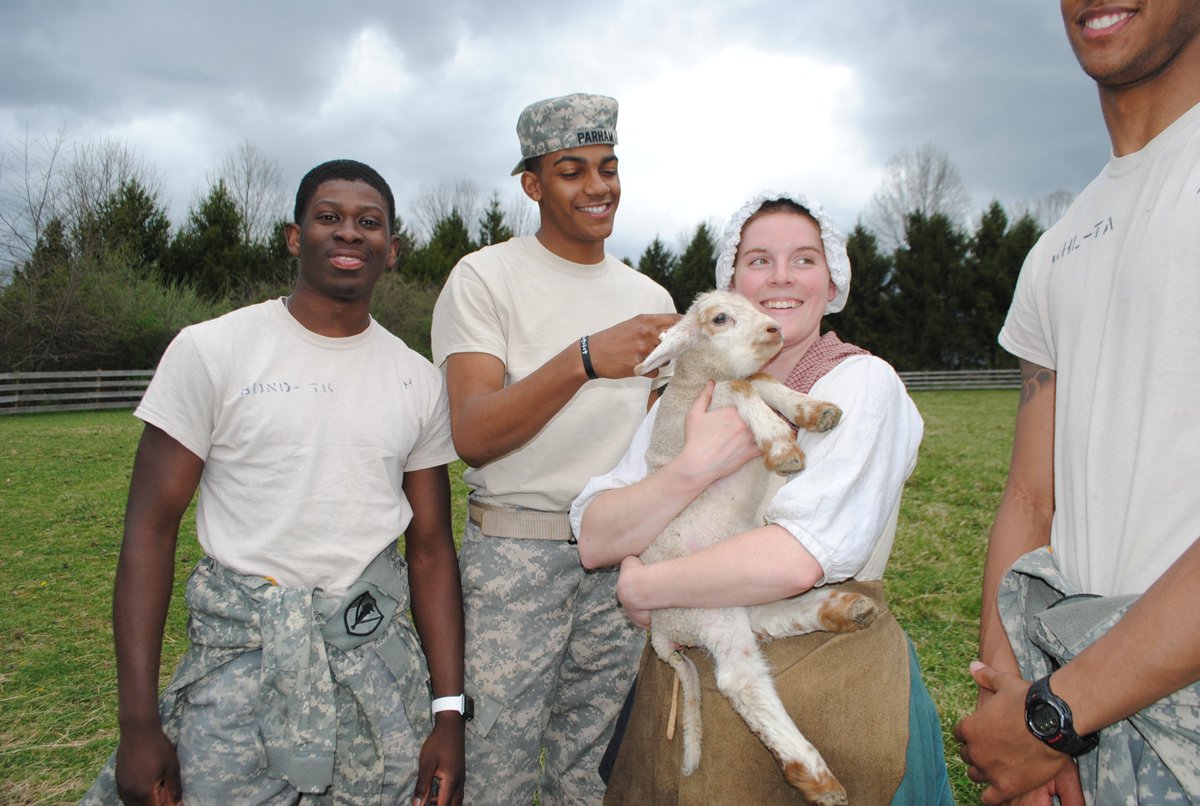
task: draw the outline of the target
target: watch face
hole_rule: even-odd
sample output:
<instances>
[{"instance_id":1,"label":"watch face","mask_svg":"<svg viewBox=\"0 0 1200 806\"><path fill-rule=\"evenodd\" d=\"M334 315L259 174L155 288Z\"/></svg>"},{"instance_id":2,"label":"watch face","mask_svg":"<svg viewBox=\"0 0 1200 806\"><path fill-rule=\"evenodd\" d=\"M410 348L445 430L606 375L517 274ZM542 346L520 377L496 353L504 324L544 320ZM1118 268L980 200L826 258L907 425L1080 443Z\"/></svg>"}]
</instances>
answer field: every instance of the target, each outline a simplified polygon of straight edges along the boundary
<instances>
[{"instance_id":1,"label":"watch face","mask_svg":"<svg viewBox=\"0 0 1200 806\"><path fill-rule=\"evenodd\" d=\"M1050 703L1039 703L1034 706L1029 715L1030 726L1039 737L1053 737L1061 731L1061 715Z\"/></svg>"}]
</instances>

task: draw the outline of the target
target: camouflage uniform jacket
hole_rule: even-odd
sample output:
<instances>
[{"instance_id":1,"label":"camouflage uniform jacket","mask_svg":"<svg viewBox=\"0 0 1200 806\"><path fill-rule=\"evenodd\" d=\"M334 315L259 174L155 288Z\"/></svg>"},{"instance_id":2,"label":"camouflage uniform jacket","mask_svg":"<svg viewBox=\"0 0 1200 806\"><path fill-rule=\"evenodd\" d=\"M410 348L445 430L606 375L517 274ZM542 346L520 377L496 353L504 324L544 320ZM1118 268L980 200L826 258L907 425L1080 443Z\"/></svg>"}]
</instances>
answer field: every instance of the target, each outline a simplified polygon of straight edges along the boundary
<instances>
[{"instance_id":1,"label":"camouflage uniform jacket","mask_svg":"<svg viewBox=\"0 0 1200 806\"><path fill-rule=\"evenodd\" d=\"M1077 759L1085 794L1096 804L1200 802L1200 683L1195 683L1162 699L1130 717L1102 730L1098 747ZM998 596L999 613L1025 680L1037 680L1072 659L1111 628L1125 613L1138 596L1103 597L1076 592L1056 567L1049 547L1043 547L1021 557L1005 575Z\"/></svg>"},{"instance_id":2,"label":"camouflage uniform jacket","mask_svg":"<svg viewBox=\"0 0 1200 806\"><path fill-rule=\"evenodd\" d=\"M280 586L262 577L237 574L205 556L189 577L185 596L189 611L189 647L158 704L165 734L176 743L181 709L187 708L187 688L246 652L262 650L261 684L256 712L270 777L285 779L300 793L322 793L329 789L358 802L379 802L384 774L381 733L364 704L398 696L414 730L432 730L426 668L419 643L408 621L409 592L404 560L393 546L376 557L340 601L332 601L311 590ZM363 665L355 649L369 642L393 675L399 688L381 691L362 670ZM117 803L112 757L84 802Z\"/></svg>"}]
</instances>

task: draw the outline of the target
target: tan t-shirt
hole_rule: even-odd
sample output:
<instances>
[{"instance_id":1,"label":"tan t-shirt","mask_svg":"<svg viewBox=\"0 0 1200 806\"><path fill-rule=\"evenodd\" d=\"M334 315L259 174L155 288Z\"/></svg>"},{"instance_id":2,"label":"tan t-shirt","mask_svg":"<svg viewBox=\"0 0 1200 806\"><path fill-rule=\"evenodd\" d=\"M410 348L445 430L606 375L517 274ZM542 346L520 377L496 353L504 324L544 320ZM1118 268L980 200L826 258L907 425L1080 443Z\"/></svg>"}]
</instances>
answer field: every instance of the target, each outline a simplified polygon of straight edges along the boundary
<instances>
[{"instance_id":1,"label":"tan t-shirt","mask_svg":"<svg viewBox=\"0 0 1200 806\"><path fill-rule=\"evenodd\" d=\"M1025 261L999 342L1010 353L1056 371L1054 454L1055 502L1051 540L1058 568L1083 591L1106 595L1141 593L1200 536L1200 423L1194 410L1200 394L1200 128L1199 104L1136 153L1112 159L1066 213L1040 240Z\"/></svg>"},{"instance_id":2,"label":"tan t-shirt","mask_svg":"<svg viewBox=\"0 0 1200 806\"><path fill-rule=\"evenodd\" d=\"M376 555L406 531L414 511L402 488L405 473L454 461L444 380L436 368L373 320L365 332L346 338L328 338L305 329L276 298L184 329L168 347L135 416L161 429L205 462L196 512L197 535L205 553L237 573L270 577L283 585L321 589L328 597L339 598Z\"/></svg>"},{"instance_id":3,"label":"tan t-shirt","mask_svg":"<svg viewBox=\"0 0 1200 806\"><path fill-rule=\"evenodd\" d=\"M675 311L667 290L609 255L599 265L580 265L555 256L531 235L481 249L463 258L449 276L435 307L432 328L433 363L443 367L449 354L474 352L494 355L504 363L506 387L532 373L568 345L638 314ZM482 468L470 468L463 477L482 500L548 511L566 511L588 479L611 468L623 454L645 412L652 380L639 378L589 380L528 444Z\"/></svg>"}]
</instances>

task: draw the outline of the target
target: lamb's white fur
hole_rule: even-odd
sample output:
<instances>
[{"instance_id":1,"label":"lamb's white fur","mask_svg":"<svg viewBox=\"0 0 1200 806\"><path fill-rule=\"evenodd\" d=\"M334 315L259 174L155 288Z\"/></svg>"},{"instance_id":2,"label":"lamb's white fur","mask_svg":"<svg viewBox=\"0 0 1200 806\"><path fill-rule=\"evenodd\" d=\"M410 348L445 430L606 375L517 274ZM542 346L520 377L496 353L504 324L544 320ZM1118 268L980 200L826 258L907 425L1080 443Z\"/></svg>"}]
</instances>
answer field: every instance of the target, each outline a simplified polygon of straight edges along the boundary
<instances>
[{"instance_id":1,"label":"lamb's white fur","mask_svg":"<svg viewBox=\"0 0 1200 806\"><path fill-rule=\"evenodd\" d=\"M752 431L765 461L753 461L711 486L682 511L641 555L643 562L652 563L683 556L755 527L757 510L767 492L771 470L784 475L804 468L804 457L792 431L776 411L806 430L825 431L837 425L842 412L835 406L796 392L758 370L783 348L779 325L738 294L716 291L699 296L682 319L662 336L662 344L635 370L643 374L675 359L674 375L661 401L646 457L652 473L683 449L685 416L708 379L717 381L711 408L735 406ZM694 665L677 646L703 646L714 656L716 683L739 714L779 760L787 778L810 802L828 806L846 803L845 792L820 755L793 724L779 698L757 640L799 635L819 630L850 631L870 625L877 611L869 598L818 588L788 600L752 607L665 609L653 612L650 641L658 656L675 670L682 687L683 773L690 774L699 765L701 732L699 679Z\"/></svg>"}]
</instances>

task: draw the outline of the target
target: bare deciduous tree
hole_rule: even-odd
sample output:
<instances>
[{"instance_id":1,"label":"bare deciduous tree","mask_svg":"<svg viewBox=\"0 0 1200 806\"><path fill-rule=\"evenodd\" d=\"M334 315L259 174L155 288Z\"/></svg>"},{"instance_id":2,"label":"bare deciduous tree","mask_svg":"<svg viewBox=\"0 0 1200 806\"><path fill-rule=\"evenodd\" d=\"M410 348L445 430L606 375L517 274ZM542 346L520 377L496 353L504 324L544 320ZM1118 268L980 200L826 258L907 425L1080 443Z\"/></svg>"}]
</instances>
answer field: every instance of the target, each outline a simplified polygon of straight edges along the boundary
<instances>
[{"instance_id":1,"label":"bare deciduous tree","mask_svg":"<svg viewBox=\"0 0 1200 806\"><path fill-rule=\"evenodd\" d=\"M161 183L154 169L124 143L111 138L76 144L64 129L54 136L46 135L33 139L28 136L20 142L10 144L0 156L0 264L10 271L30 259L51 221L57 220L68 235L74 236L82 226L92 221L101 205L128 182L136 180L151 197L156 197Z\"/></svg>"},{"instance_id":2,"label":"bare deciduous tree","mask_svg":"<svg viewBox=\"0 0 1200 806\"><path fill-rule=\"evenodd\" d=\"M505 221L515 236L531 235L537 231L540 223L539 211L536 204L520 190L516 190L502 206Z\"/></svg>"},{"instance_id":3,"label":"bare deciduous tree","mask_svg":"<svg viewBox=\"0 0 1200 806\"><path fill-rule=\"evenodd\" d=\"M282 171L278 160L268 155L253 140L247 139L226 155L214 176L210 177L210 184L214 185L222 179L237 208L242 220L242 239L245 244L264 243L268 241L278 220L287 216L288 195L284 187Z\"/></svg>"},{"instance_id":4,"label":"bare deciduous tree","mask_svg":"<svg viewBox=\"0 0 1200 806\"><path fill-rule=\"evenodd\" d=\"M65 130L52 137L46 135L32 140L27 133L23 140L8 144L0 158L0 261L7 277L13 267L29 260L49 223L62 215L56 191L62 169L63 152L68 139Z\"/></svg>"},{"instance_id":5,"label":"bare deciduous tree","mask_svg":"<svg viewBox=\"0 0 1200 806\"><path fill-rule=\"evenodd\" d=\"M946 153L932 143L928 143L918 148L902 151L893 156L887 163L887 173L880 188L872 198L866 218L866 224L889 250L905 242L905 226L910 213L920 213L928 217L939 214L945 215L951 222L963 222L969 208L970 196L960 174Z\"/></svg>"},{"instance_id":6,"label":"bare deciduous tree","mask_svg":"<svg viewBox=\"0 0 1200 806\"><path fill-rule=\"evenodd\" d=\"M425 185L421 187L412 202L412 219L417 228L419 237L427 242L439 223L448 219L455 211L464 222L474 222L479 219L481 203L481 190L471 179L460 178L452 182L444 181L435 185Z\"/></svg>"},{"instance_id":7,"label":"bare deciduous tree","mask_svg":"<svg viewBox=\"0 0 1200 806\"><path fill-rule=\"evenodd\" d=\"M64 220L73 227L92 221L103 203L114 195L127 183L135 181L153 198L157 199L161 186L161 179L155 169L125 143L112 138L106 138L73 145L71 162L64 167L57 191Z\"/></svg>"},{"instance_id":8,"label":"bare deciduous tree","mask_svg":"<svg viewBox=\"0 0 1200 806\"><path fill-rule=\"evenodd\" d=\"M1032 218L1043 231L1048 229L1062 217L1074 199L1074 195L1064 190L1057 190L1029 202L1013 206L1013 216L1014 220L1026 215Z\"/></svg>"}]
</instances>

